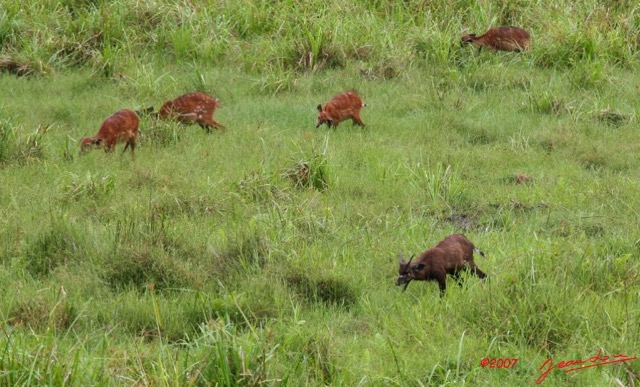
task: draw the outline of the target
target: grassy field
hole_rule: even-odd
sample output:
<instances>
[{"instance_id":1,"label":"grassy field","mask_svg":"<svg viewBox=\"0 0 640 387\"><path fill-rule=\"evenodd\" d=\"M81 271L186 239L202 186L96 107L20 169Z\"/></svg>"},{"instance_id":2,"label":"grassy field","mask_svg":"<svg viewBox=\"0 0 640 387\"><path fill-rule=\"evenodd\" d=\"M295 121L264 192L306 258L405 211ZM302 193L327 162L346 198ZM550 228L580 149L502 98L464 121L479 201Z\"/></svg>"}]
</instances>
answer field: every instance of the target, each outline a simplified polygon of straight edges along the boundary
<instances>
[{"instance_id":1,"label":"grassy field","mask_svg":"<svg viewBox=\"0 0 640 387\"><path fill-rule=\"evenodd\" d=\"M0 385L517 385L534 384L548 367L544 363L622 355L640 356L640 278L638 95L638 6L631 2L455 2L445 5L406 2L122 1L23 1L0 5L0 285ZM190 91L204 91L222 100L215 118L228 129L207 134L201 128L143 117L136 155L97 151L79 155L79 139L96 133L103 119L121 108L159 107L164 101ZM436 282L414 282L404 294L395 284L398 252L411 256L460 231L488 255L475 261L490 278L485 283L470 275L460 288L450 278L446 296L440 299ZM542 385L637 385L640 381L640 360L631 360L570 372L552 368ZM501 24L518 24L532 31L534 46L528 53L492 53L458 45L460 35ZM368 105L362 112L365 130L344 122L335 130L315 129L316 106L341 91L354 89ZM483 358L518 358L512 369L497 369L480 365Z\"/></svg>"}]
</instances>

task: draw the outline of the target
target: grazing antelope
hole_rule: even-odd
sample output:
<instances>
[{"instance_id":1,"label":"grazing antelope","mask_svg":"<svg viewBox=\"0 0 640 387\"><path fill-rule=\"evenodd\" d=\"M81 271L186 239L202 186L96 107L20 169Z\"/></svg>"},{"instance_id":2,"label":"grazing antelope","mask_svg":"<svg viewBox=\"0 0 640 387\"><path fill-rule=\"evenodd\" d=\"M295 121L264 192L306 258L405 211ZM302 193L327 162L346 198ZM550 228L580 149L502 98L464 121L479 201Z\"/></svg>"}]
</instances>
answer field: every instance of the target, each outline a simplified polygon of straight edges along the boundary
<instances>
[{"instance_id":1,"label":"grazing antelope","mask_svg":"<svg viewBox=\"0 0 640 387\"><path fill-rule=\"evenodd\" d=\"M211 128L216 128L222 130L226 129L223 125L217 122L213 119L213 115L216 109L220 107L220 101L204 93L196 92L186 94L164 103L157 114L160 119L174 119L182 123L196 123L209 133L211 132Z\"/></svg>"},{"instance_id":2,"label":"grazing antelope","mask_svg":"<svg viewBox=\"0 0 640 387\"><path fill-rule=\"evenodd\" d=\"M495 28L491 28L484 34L480 36L476 36L476 34L467 34L462 37L462 42L477 45L481 51L482 47L486 47L492 50L513 51L523 51L529 49L531 42L530 34L525 30L521 28L513 26L503 26Z\"/></svg>"},{"instance_id":3,"label":"grazing antelope","mask_svg":"<svg viewBox=\"0 0 640 387\"><path fill-rule=\"evenodd\" d=\"M352 119L353 123L365 128L365 126L360 117L360 112L361 108L366 106L355 92L345 92L335 96L325 104L324 108L320 105L316 106L319 112L316 125L316 128L326 123L329 128L333 127L336 128L340 122L348 119Z\"/></svg>"},{"instance_id":4,"label":"grazing antelope","mask_svg":"<svg viewBox=\"0 0 640 387\"><path fill-rule=\"evenodd\" d=\"M407 263L401 255L399 255L399 274L396 285L399 286L404 285L403 292L408 286L412 280L438 281L439 286L442 297L445 293L446 289L446 274L452 275L460 283L460 274L462 270L468 270L483 280L488 276L475 265L473 258L473 254L474 250L484 257L485 253L478 249L462 234L452 234L441 241L434 247L422 252L413 263L413 256Z\"/></svg>"},{"instance_id":5,"label":"grazing antelope","mask_svg":"<svg viewBox=\"0 0 640 387\"><path fill-rule=\"evenodd\" d=\"M132 155L134 154L135 142L138 134L139 124L139 117L134 111L127 109L123 109L114 113L103 121L97 134L92 137L86 137L81 140L81 151L84 152L90 148L104 148L106 152L112 152L118 142L126 142L123 153L130 147Z\"/></svg>"}]
</instances>

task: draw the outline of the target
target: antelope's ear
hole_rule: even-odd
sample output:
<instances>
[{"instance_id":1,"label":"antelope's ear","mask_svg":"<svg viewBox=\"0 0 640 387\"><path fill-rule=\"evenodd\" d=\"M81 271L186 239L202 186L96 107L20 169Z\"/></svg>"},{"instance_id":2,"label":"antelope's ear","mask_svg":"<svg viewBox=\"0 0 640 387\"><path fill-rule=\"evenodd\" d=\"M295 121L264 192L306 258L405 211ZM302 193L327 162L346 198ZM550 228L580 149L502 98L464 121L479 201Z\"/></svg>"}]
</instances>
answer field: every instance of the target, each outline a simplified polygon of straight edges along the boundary
<instances>
[{"instance_id":1,"label":"antelope's ear","mask_svg":"<svg viewBox=\"0 0 640 387\"><path fill-rule=\"evenodd\" d=\"M419 263L414 265L413 264L412 269L415 270L419 271L424 269L425 268L425 264L423 263Z\"/></svg>"},{"instance_id":2,"label":"antelope's ear","mask_svg":"<svg viewBox=\"0 0 640 387\"><path fill-rule=\"evenodd\" d=\"M322 106L320 103L317 107L317 110L320 112L322 112Z\"/></svg>"},{"instance_id":3,"label":"antelope's ear","mask_svg":"<svg viewBox=\"0 0 640 387\"><path fill-rule=\"evenodd\" d=\"M103 139L97 139L93 141L93 144L98 146L102 144L103 143Z\"/></svg>"}]
</instances>

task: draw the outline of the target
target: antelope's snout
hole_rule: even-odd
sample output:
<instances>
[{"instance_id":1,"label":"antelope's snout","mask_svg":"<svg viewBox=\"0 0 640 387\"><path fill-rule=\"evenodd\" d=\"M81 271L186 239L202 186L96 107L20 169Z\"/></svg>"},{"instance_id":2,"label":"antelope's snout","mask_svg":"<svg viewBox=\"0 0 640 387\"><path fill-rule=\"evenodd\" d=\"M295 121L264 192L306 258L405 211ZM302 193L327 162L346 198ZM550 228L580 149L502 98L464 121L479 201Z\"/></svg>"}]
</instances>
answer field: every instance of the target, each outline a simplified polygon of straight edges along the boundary
<instances>
[{"instance_id":1,"label":"antelope's snout","mask_svg":"<svg viewBox=\"0 0 640 387\"><path fill-rule=\"evenodd\" d=\"M399 286L401 286L409 283L412 279L409 274L401 274L403 275L399 275L396 281L396 285Z\"/></svg>"}]
</instances>

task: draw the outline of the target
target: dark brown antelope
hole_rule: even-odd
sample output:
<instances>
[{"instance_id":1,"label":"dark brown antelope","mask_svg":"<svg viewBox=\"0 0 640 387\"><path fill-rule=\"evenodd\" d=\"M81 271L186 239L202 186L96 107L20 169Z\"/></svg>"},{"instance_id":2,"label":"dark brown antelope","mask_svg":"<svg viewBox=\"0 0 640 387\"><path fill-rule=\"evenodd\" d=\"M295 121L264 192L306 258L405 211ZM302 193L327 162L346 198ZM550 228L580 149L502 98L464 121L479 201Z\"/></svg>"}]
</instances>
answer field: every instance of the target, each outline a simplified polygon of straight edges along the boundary
<instances>
[{"instance_id":1,"label":"dark brown antelope","mask_svg":"<svg viewBox=\"0 0 640 387\"><path fill-rule=\"evenodd\" d=\"M479 269L474 262L473 257L474 250L484 257L485 253L478 249L462 234L452 234L441 241L434 247L422 252L414 262L412 257L407 263L401 255L399 255L399 275L397 281L397 286L404 285L403 290L404 292L412 280L437 281L439 285L441 296L445 294L446 288L446 274L452 275L460 284L460 275L462 270L467 270L482 279L487 278L486 274Z\"/></svg>"}]
</instances>

